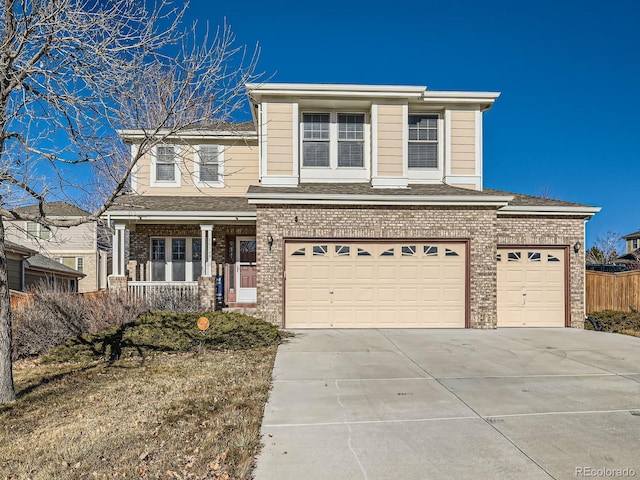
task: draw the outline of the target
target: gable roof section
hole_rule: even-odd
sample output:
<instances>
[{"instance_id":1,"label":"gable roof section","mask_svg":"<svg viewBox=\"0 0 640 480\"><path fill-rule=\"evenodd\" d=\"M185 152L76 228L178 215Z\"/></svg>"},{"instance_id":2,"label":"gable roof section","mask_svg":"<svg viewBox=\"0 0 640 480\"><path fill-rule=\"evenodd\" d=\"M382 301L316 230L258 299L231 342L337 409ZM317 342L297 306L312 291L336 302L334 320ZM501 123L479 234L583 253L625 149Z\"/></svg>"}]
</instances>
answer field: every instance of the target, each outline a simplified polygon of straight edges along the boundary
<instances>
[{"instance_id":1,"label":"gable roof section","mask_svg":"<svg viewBox=\"0 0 640 480\"><path fill-rule=\"evenodd\" d=\"M49 202L44 204L43 208L46 216L59 217L82 217L90 215L90 213L80 208L65 202ZM36 216L40 215L39 205L35 204L36 205L31 205L20 207L13 209L16 213Z\"/></svg>"},{"instance_id":2,"label":"gable roof section","mask_svg":"<svg viewBox=\"0 0 640 480\"><path fill-rule=\"evenodd\" d=\"M61 263L40 254L36 254L24 260L25 269L56 273L76 277L76 278L85 277L86 275Z\"/></svg>"},{"instance_id":3,"label":"gable roof section","mask_svg":"<svg viewBox=\"0 0 640 480\"><path fill-rule=\"evenodd\" d=\"M254 205L249 205L245 197L201 196L163 196L141 195L121 195L103 216L115 220L145 220L168 221L173 220L177 221L192 220L256 220L256 215Z\"/></svg>"},{"instance_id":4,"label":"gable roof section","mask_svg":"<svg viewBox=\"0 0 640 480\"><path fill-rule=\"evenodd\" d=\"M38 252L34 250L7 240L4 241L5 246L5 250L14 253L21 255L33 255Z\"/></svg>"},{"instance_id":5,"label":"gable roof section","mask_svg":"<svg viewBox=\"0 0 640 480\"><path fill-rule=\"evenodd\" d=\"M628 240L640 238L640 231L638 231L631 233L621 237L623 238L621 239Z\"/></svg>"}]
</instances>

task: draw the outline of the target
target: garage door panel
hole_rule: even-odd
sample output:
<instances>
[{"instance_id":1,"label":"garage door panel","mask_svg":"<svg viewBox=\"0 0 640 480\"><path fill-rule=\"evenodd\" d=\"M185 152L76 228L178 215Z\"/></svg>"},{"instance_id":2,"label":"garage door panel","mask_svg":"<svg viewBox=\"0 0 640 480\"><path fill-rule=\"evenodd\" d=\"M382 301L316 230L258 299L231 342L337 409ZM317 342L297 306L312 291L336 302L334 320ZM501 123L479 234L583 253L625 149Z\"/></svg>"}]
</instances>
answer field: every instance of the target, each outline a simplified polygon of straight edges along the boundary
<instances>
[{"instance_id":1,"label":"garage door panel","mask_svg":"<svg viewBox=\"0 0 640 480\"><path fill-rule=\"evenodd\" d=\"M464 254L466 247L462 244L447 244L411 242L357 243L341 242L296 243L296 249L287 244L286 283L286 326L293 328L360 328L375 327L382 328L465 327L466 298L465 291L466 264ZM306 255L292 255L302 250L306 251ZM315 256L312 252L322 253Z\"/></svg>"},{"instance_id":2,"label":"garage door panel","mask_svg":"<svg viewBox=\"0 0 640 480\"><path fill-rule=\"evenodd\" d=\"M497 286L498 326L516 326L561 327L565 325L565 255L564 250L558 249L514 248L516 249L500 249L497 264ZM549 258L558 260L549 262Z\"/></svg>"}]
</instances>

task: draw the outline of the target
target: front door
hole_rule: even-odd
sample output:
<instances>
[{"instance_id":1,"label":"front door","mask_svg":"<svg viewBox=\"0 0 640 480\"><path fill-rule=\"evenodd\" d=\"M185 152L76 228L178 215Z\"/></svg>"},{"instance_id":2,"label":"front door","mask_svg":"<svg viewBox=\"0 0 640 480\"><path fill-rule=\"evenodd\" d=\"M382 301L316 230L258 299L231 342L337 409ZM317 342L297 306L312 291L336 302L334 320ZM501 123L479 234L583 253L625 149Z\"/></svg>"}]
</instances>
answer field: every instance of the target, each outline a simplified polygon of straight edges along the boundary
<instances>
[{"instance_id":1,"label":"front door","mask_svg":"<svg viewBox=\"0 0 640 480\"><path fill-rule=\"evenodd\" d=\"M236 237L236 244L237 259L236 264L236 279L237 283L236 288L237 295L235 300L239 303L255 303L257 300L256 277L257 272L256 265L256 237Z\"/></svg>"}]
</instances>

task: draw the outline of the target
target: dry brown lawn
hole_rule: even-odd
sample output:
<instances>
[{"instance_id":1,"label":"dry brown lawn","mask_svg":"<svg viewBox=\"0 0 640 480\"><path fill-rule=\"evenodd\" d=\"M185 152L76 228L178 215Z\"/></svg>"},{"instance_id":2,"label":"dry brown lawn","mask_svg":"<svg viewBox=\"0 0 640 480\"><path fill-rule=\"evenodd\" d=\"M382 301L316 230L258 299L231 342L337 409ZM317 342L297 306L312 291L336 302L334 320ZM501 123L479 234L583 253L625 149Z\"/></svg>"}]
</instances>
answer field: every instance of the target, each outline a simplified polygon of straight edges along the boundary
<instances>
[{"instance_id":1,"label":"dry brown lawn","mask_svg":"<svg viewBox=\"0 0 640 480\"><path fill-rule=\"evenodd\" d=\"M264 407L268 394L276 346L245 351L168 354L149 358L121 360L112 364L101 362L42 364L32 361L18 362L14 368L18 401L0 408L0 479L109 479L113 478L186 479L250 479L252 466L260 445L259 432Z\"/></svg>"}]
</instances>

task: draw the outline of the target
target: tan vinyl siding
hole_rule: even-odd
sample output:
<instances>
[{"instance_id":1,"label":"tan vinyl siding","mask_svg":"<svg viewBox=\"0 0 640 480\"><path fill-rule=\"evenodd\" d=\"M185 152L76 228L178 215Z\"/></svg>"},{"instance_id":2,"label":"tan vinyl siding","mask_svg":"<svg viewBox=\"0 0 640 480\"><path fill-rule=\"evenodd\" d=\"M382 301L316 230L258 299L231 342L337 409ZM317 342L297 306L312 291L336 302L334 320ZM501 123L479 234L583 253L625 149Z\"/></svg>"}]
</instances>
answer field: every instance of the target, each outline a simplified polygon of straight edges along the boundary
<instances>
[{"instance_id":1,"label":"tan vinyl siding","mask_svg":"<svg viewBox=\"0 0 640 480\"><path fill-rule=\"evenodd\" d=\"M66 228L58 227L51 227L51 237L47 240L39 240L26 237L26 222L23 221L5 222L5 231L6 239L15 243L40 252L48 256L61 251L74 251L79 250L83 251L95 249L95 233L96 225L92 222Z\"/></svg>"},{"instance_id":2,"label":"tan vinyl siding","mask_svg":"<svg viewBox=\"0 0 640 480\"><path fill-rule=\"evenodd\" d=\"M451 113L451 173L454 175L475 175L480 172L476 172L476 111L454 110Z\"/></svg>"},{"instance_id":3,"label":"tan vinyl siding","mask_svg":"<svg viewBox=\"0 0 640 480\"><path fill-rule=\"evenodd\" d=\"M293 175L293 154L294 150L293 139L293 105L290 103L268 103L267 108L267 175Z\"/></svg>"},{"instance_id":4,"label":"tan vinyl siding","mask_svg":"<svg viewBox=\"0 0 640 480\"><path fill-rule=\"evenodd\" d=\"M136 189L139 194L177 196L191 196L203 194L209 196L233 196L244 195L250 185L258 184L258 149L256 140L252 144L240 143L232 144L228 142L211 142L222 146L224 158L224 187L220 188L208 187L199 187L194 184L195 170L193 160L194 156L191 148L186 148L180 163L181 179L180 187L151 187L151 156L147 155L140 160L136 177L137 183ZM205 142L193 144L196 145L204 144Z\"/></svg>"},{"instance_id":5,"label":"tan vinyl siding","mask_svg":"<svg viewBox=\"0 0 640 480\"><path fill-rule=\"evenodd\" d=\"M378 175L383 177L390 176L403 176L403 135L405 119L402 105L378 105L378 133L377 138L378 144L377 153Z\"/></svg>"}]
</instances>

